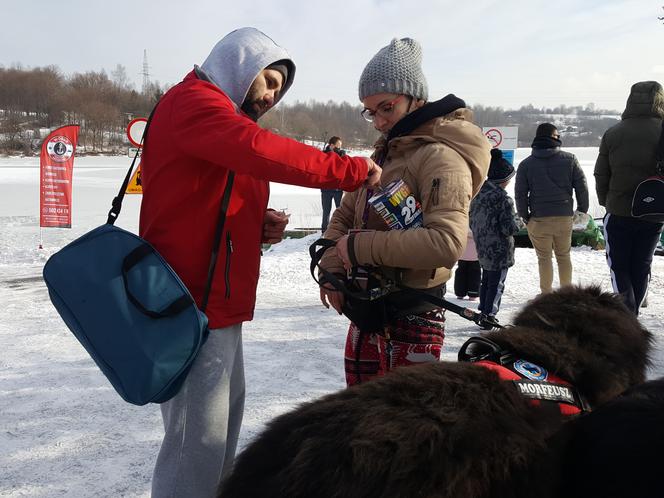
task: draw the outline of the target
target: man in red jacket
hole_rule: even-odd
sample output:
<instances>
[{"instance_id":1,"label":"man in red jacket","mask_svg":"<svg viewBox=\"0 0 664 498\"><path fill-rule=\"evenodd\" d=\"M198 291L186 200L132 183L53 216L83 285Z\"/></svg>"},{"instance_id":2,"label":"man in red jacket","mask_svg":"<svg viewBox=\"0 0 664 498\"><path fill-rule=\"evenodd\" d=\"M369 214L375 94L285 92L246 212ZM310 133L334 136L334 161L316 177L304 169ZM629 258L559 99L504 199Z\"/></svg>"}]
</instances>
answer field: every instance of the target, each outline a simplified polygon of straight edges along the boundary
<instances>
[{"instance_id":1,"label":"man in red jacket","mask_svg":"<svg viewBox=\"0 0 664 498\"><path fill-rule=\"evenodd\" d=\"M288 219L283 214L267 209L270 181L316 188L341 188L350 192L364 185L378 185L381 169L367 158L328 154L260 128L255 121L278 102L292 84L295 68L286 50L255 28L242 28L228 34L215 46L206 60L163 96L155 110L146 136L142 164L143 198L140 221L140 235L152 243L179 275L201 307L223 192L230 190L218 259L205 312L209 319L210 335L196 359L179 394L161 406L166 434L157 459L152 486L152 498L183 496L202 498L216 496L217 485L232 464L244 409L244 376L241 334L242 322L253 319L261 242L280 242Z\"/></svg>"}]
</instances>

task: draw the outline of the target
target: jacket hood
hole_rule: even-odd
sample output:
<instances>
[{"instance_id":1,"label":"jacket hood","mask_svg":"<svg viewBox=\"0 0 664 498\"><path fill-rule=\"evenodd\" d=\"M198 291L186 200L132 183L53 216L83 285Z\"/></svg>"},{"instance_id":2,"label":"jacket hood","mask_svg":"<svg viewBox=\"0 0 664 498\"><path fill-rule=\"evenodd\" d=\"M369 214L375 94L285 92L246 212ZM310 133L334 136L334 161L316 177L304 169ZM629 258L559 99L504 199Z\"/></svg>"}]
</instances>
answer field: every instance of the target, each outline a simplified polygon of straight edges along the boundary
<instances>
[{"instance_id":1,"label":"jacket hood","mask_svg":"<svg viewBox=\"0 0 664 498\"><path fill-rule=\"evenodd\" d=\"M396 146L404 148L421 145L422 141L440 143L454 150L464 159L471 171L473 186L473 196L477 194L487 175L491 157L490 153L491 145L480 128L472 123L472 111L466 108L459 108L444 116L432 119L416 128L408 135L394 138L391 142Z\"/></svg>"},{"instance_id":2,"label":"jacket hood","mask_svg":"<svg viewBox=\"0 0 664 498\"><path fill-rule=\"evenodd\" d=\"M622 115L622 119L638 117L649 117L664 118L664 91L661 85L655 81L636 82L631 88L630 94L627 100L626 108Z\"/></svg>"},{"instance_id":3,"label":"jacket hood","mask_svg":"<svg viewBox=\"0 0 664 498\"><path fill-rule=\"evenodd\" d=\"M288 53L284 48L278 45L269 37L257 29L250 26L233 31L220 40L212 50L200 68L211 82L223 90L239 108L242 104L252 83L259 73L268 66L276 62L283 64L288 68L288 77L279 95L278 101L283 97L292 84L295 73L295 66Z\"/></svg>"},{"instance_id":4,"label":"jacket hood","mask_svg":"<svg viewBox=\"0 0 664 498\"><path fill-rule=\"evenodd\" d=\"M452 94L450 94L437 101L428 103L407 115L395 125L386 137L380 137L375 145L376 151L374 159L381 163L381 157L386 154L386 146L392 145L405 148L422 145L422 141L442 143L453 149L462 156L471 170L473 182L473 196L477 194L488 173L491 146L481 129L472 123L472 111L464 106L466 102Z\"/></svg>"},{"instance_id":5,"label":"jacket hood","mask_svg":"<svg viewBox=\"0 0 664 498\"><path fill-rule=\"evenodd\" d=\"M409 134L421 125L437 117L445 116L458 109L467 107L465 102L453 94L449 94L438 101L427 103L423 106L406 115L398 122L394 126L389 132L387 139L388 141L395 137Z\"/></svg>"},{"instance_id":6,"label":"jacket hood","mask_svg":"<svg viewBox=\"0 0 664 498\"><path fill-rule=\"evenodd\" d=\"M560 153L561 150L559 146L554 148L542 149L537 149L535 148L531 149L532 156L539 158L548 158Z\"/></svg>"}]
</instances>

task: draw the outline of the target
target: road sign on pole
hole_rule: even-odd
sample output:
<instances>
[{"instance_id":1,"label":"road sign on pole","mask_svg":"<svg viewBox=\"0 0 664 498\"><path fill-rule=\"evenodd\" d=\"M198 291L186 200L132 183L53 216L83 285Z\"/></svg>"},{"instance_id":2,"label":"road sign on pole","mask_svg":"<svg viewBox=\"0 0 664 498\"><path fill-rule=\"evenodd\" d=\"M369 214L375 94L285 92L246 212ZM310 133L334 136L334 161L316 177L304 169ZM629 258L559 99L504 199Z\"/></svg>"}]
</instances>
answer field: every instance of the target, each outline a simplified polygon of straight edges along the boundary
<instances>
[{"instance_id":1,"label":"road sign on pole","mask_svg":"<svg viewBox=\"0 0 664 498\"><path fill-rule=\"evenodd\" d=\"M493 148L498 148L502 150L512 150L517 148L518 144L518 127L484 127L483 131Z\"/></svg>"},{"instance_id":2,"label":"road sign on pole","mask_svg":"<svg viewBox=\"0 0 664 498\"><path fill-rule=\"evenodd\" d=\"M136 118L131 121L128 125L126 131L128 139L132 145L138 148L142 147L143 134L145 130L147 123L147 118Z\"/></svg>"}]
</instances>

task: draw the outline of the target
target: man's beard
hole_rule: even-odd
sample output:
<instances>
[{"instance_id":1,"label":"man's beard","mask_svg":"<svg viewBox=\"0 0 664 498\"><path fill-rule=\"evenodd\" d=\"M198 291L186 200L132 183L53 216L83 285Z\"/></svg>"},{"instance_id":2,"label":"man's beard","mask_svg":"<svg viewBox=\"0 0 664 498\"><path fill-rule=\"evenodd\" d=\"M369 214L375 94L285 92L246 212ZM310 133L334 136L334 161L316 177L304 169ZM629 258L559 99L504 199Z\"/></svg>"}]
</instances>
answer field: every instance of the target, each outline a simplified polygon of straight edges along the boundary
<instances>
[{"instance_id":1,"label":"man's beard","mask_svg":"<svg viewBox=\"0 0 664 498\"><path fill-rule=\"evenodd\" d=\"M248 98L246 98L241 107L242 111L244 111L253 121L257 121L263 113L257 111L253 104L256 103Z\"/></svg>"},{"instance_id":2,"label":"man's beard","mask_svg":"<svg viewBox=\"0 0 664 498\"><path fill-rule=\"evenodd\" d=\"M244 111L252 120L256 121L270 109L259 96L253 93L250 88L250 90L241 106L242 111Z\"/></svg>"}]
</instances>

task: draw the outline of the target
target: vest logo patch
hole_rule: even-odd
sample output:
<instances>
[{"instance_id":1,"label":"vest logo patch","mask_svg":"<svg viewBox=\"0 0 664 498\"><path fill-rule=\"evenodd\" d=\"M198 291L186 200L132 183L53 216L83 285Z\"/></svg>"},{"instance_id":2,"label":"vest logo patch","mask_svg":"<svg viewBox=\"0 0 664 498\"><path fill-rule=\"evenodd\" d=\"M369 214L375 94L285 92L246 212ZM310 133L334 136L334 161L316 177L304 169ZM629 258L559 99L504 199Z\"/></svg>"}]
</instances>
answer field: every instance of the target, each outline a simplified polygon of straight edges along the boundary
<instances>
[{"instance_id":1,"label":"vest logo patch","mask_svg":"<svg viewBox=\"0 0 664 498\"><path fill-rule=\"evenodd\" d=\"M514 362L513 366L516 371L525 377L529 379L539 381L543 381L547 380L548 376L547 370L542 367L526 361L520 359Z\"/></svg>"},{"instance_id":2,"label":"vest logo patch","mask_svg":"<svg viewBox=\"0 0 664 498\"><path fill-rule=\"evenodd\" d=\"M560 385L545 383L541 383L523 380L517 380L513 383L517 386L521 395L531 398L558 402L562 402L575 405L575 401L572 389L568 387Z\"/></svg>"}]
</instances>

